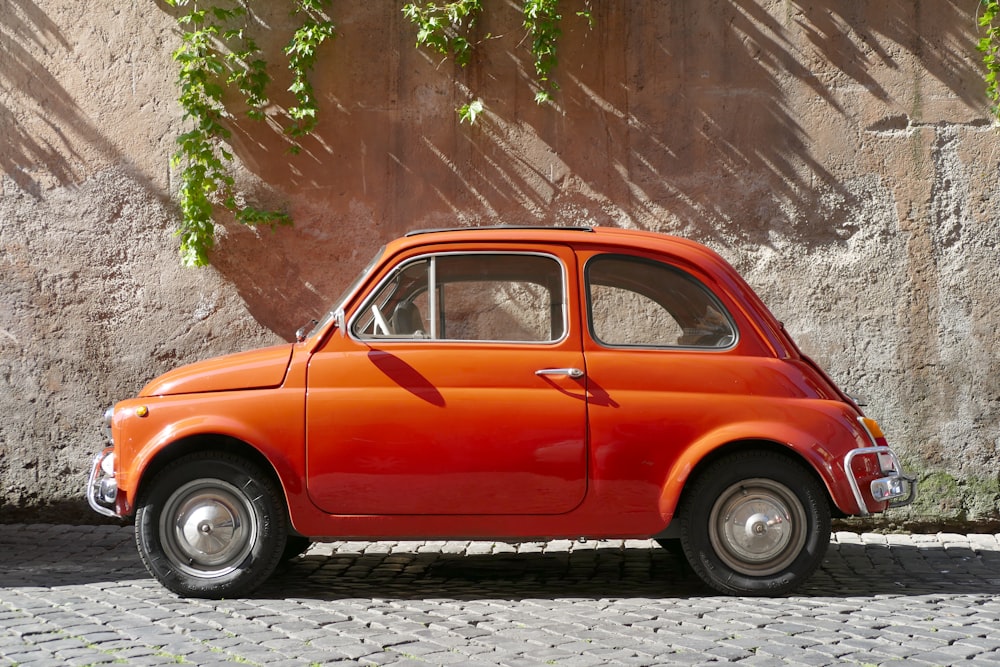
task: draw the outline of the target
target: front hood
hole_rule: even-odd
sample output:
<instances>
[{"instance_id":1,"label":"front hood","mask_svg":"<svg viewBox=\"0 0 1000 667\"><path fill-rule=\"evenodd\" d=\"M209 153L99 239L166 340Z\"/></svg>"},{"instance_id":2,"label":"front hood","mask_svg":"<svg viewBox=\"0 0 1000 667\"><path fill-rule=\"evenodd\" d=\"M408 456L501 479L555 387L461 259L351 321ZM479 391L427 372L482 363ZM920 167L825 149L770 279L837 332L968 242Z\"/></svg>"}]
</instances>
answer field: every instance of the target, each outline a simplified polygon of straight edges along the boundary
<instances>
[{"instance_id":1,"label":"front hood","mask_svg":"<svg viewBox=\"0 0 1000 667\"><path fill-rule=\"evenodd\" d=\"M141 397L277 387L283 382L292 352L292 343L218 357L180 367L158 377L146 385L140 393Z\"/></svg>"}]
</instances>

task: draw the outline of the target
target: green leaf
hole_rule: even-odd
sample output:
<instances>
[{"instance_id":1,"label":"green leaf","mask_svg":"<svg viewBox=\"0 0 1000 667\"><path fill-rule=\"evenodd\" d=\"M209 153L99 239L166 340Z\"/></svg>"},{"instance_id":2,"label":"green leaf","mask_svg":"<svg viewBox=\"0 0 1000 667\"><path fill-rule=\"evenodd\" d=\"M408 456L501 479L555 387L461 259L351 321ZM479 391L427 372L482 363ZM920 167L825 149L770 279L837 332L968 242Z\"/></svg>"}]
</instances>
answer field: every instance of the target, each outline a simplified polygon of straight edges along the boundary
<instances>
[{"instance_id":1,"label":"green leaf","mask_svg":"<svg viewBox=\"0 0 1000 667\"><path fill-rule=\"evenodd\" d=\"M474 124L479 114L483 112L484 108L484 105L481 99L477 99L458 108L458 112L460 118L460 122L464 122L468 121L470 124Z\"/></svg>"}]
</instances>

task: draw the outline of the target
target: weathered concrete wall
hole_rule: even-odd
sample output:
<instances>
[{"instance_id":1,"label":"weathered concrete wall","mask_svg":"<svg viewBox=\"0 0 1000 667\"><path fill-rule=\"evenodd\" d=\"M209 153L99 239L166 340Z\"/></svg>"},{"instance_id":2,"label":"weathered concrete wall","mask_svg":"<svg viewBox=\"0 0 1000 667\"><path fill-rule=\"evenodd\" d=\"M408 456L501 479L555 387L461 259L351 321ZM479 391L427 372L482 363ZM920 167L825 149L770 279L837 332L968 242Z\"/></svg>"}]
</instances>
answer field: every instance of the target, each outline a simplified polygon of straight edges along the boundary
<instances>
[{"instance_id":1,"label":"weathered concrete wall","mask_svg":"<svg viewBox=\"0 0 1000 667\"><path fill-rule=\"evenodd\" d=\"M241 179L251 192L271 202L287 202L296 227L259 233L223 220L211 269L181 270L176 259L174 188L167 162L181 124L170 54L179 41L164 7L151 3L0 0L0 169L3 173L0 228L0 513L10 519L19 508L78 507L83 469L99 443L103 408L174 365L285 338L329 303L381 242L413 228L502 222L625 225L687 235L715 247L744 273L799 341L844 387L872 397L869 409L909 464L924 476L924 499L908 515L916 520L1000 518L1000 382L997 371L999 215L995 206L1000 140L987 118L971 1L727 0L593 1L596 26L590 32L567 1L555 106L535 106L518 12L497 2L478 28L485 39L475 62L463 71L413 48L414 34L394 3L335 2L339 38L324 48L315 82L325 116L299 156L289 156L280 135L262 124L237 123L232 143L247 169ZM273 33L262 38L275 55L291 29L283 3L260 3ZM454 108L479 95L489 111L473 126L459 125Z\"/></svg>"}]
</instances>

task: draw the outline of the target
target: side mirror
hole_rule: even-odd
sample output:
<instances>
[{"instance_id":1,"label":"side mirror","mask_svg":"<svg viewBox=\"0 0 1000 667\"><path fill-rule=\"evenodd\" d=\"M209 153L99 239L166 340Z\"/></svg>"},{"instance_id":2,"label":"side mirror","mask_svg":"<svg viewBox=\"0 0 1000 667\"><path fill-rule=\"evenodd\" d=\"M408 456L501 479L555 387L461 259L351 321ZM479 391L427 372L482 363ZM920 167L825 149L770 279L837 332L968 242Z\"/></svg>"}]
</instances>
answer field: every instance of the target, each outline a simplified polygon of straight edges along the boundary
<instances>
[{"instance_id":1,"label":"side mirror","mask_svg":"<svg viewBox=\"0 0 1000 667\"><path fill-rule=\"evenodd\" d=\"M346 337L346 318L344 310L342 308L338 308L334 315L335 323L338 331L342 337Z\"/></svg>"}]
</instances>

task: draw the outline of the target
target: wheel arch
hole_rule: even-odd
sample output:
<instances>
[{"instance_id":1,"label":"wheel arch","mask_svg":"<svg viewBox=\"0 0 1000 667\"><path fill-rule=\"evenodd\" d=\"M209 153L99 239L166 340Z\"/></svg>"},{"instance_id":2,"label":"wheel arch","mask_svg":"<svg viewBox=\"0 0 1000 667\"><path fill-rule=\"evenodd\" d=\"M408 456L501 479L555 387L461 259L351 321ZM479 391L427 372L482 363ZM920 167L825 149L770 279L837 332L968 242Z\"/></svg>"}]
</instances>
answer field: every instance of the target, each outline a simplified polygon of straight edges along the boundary
<instances>
[{"instance_id":1,"label":"wheel arch","mask_svg":"<svg viewBox=\"0 0 1000 667\"><path fill-rule=\"evenodd\" d=\"M714 446L704 447L691 447L673 466L661 493L659 508L661 515L669 522L668 529L660 536L665 537L676 537L678 525L673 519L692 486L692 482L715 462L729 456L749 451L767 451L777 454L800 464L819 484L824 489L831 512L835 517L847 516L838 506L831 490L830 478L820 472L826 464L808 456L801 450L773 439L762 437L745 437L726 441Z\"/></svg>"},{"instance_id":2,"label":"wheel arch","mask_svg":"<svg viewBox=\"0 0 1000 667\"><path fill-rule=\"evenodd\" d=\"M144 462L140 470L130 500L130 512L134 512L137 501L142 493L161 471L172 463L191 453L213 450L243 458L251 462L261 469L281 491L287 508L288 504L288 494L282 479L271 460L259 450L247 442L231 435L210 432L186 435L156 449L150 458Z\"/></svg>"}]
</instances>

